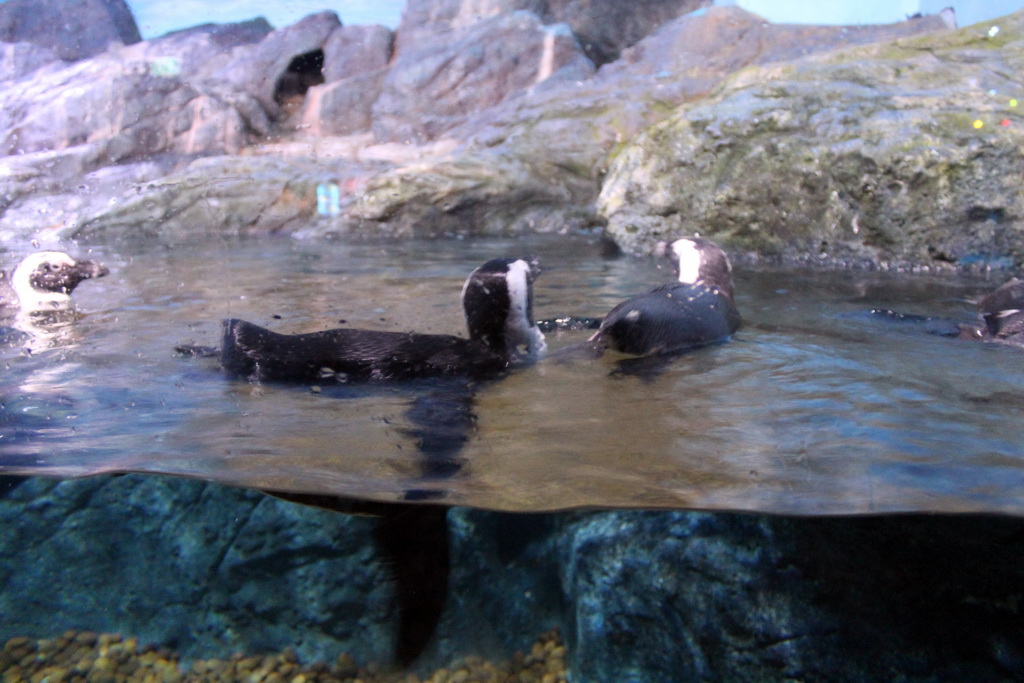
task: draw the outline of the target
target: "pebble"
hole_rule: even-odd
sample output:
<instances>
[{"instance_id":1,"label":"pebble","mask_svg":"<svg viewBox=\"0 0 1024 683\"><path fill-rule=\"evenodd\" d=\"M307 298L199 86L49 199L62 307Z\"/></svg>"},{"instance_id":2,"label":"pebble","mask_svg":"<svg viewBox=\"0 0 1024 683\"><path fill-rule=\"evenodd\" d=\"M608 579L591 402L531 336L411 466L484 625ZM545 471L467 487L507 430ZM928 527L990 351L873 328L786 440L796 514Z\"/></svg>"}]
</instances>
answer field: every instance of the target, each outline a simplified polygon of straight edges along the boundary
<instances>
[{"instance_id":1,"label":"pebble","mask_svg":"<svg viewBox=\"0 0 1024 683\"><path fill-rule=\"evenodd\" d=\"M175 653L153 647L140 647L137 639L114 634L69 631L55 638L35 640L21 636L9 639L0 652L0 683L11 683L23 681L57 683L221 683L243 681L266 683L566 683L565 648L556 629L540 635L528 654L517 652L507 662L492 662L473 655L460 659L422 679L409 672L390 670L374 662L360 667L349 654L340 654L333 666L319 661L304 666L291 648L280 653L256 656L237 654L223 660L196 660L191 666L183 665Z\"/></svg>"}]
</instances>

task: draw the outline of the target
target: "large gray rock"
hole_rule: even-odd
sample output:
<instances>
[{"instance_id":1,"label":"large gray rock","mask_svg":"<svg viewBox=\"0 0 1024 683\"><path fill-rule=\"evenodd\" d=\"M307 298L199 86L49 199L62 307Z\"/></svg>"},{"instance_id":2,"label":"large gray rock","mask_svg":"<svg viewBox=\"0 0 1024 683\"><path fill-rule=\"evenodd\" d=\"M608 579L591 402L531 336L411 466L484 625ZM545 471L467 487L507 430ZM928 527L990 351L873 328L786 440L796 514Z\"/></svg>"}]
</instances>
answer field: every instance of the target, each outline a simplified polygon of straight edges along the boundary
<instances>
[{"instance_id":1,"label":"large gray rock","mask_svg":"<svg viewBox=\"0 0 1024 683\"><path fill-rule=\"evenodd\" d=\"M342 28L333 14L319 14L257 40L265 26L215 40L210 31L197 29L119 50L134 72L104 72L101 62L53 72L46 66L23 99L12 91L0 91L8 150L77 149L88 143L101 149L74 155L66 169L84 159L133 161L153 152L208 154L239 150L258 136L282 135L282 125L270 119L282 113L276 101L281 76L298 56L322 55L322 78L340 78L306 90L301 118L288 118L311 143L304 148L273 147L281 168L249 175L246 159L216 161L217 188L229 189L232 213L179 211L175 208L202 204L203 183L198 166L163 183L139 185L134 196L107 204L69 201L29 164L16 164L25 171L2 187L7 214L0 221L3 233L34 236L31 218L49 190L59 202L75 207L60 230L64 237L75 233L113 236L122 227L132 236L213 233L220 227L231 234L300 229L306 237L338 233L374 235L505 234L593 227L605 221L594 208L610 159L641 131L670 115L677 105L704 97L736 70L846 45L936 30L943 22L930 19L866 28L774 26L735 6L672 20L596 73L565 25L547 26L525 10L450 27L419 49L400 49L384 67L387 30ZM341 178L341 214L329 220L313 220L316 183ZM397 144L348 149L308 136L349 135L369 130ZM431 145L407 144L441 136ZM119 107L106 107L110 94L110 88ZM64 111L83 112L71 119ZM183 198L170 197L180 187Z\"/></svg>"},{"instance_id":2,"label":"large gray rock","mask_svg":"<svg viewBox=\"0 0 1024 683\"><path fill-rule=\"evenodd\" d=\"M383 26L373 25L371 26L342 26L335 29L323 45L324 60L323 77L326 84L378 71L387 67L392 56L394 37L393 32Z\"/></svg>"},{"instance_id":3,"label":"large gray rock","mask_svg":"<svg viewBox=\"0 0 1024 683\"><path fill-rule=\"evenodd\" d=\"M546 24L565 23L574 31L587 55L597 65L616 59L621 50L637 42L662 24L681 15L711 4L709 0L649 0L626 3L615 0L478 0L463 1L445 0L410 0L406 6L398 32L401 49L415 49L417 44L453 30L463 29L479 21L521 10L533 12Z\"/></svg>"},{"instance_id":4,"label":"large gray rock","mask_svg":"<svg viewBox=\"0 0 1024 683\"><path fill-rule=\"evenodd\" d=\"M557 83L511 94L497 106L474 113L444 135L467 142L450 154L411 168L401 167L373 179L347 209L341 221L323 227L331 230L363 233L381 231L391 234L465 233L494 234L586 228L603 223L593 208L610 156L645 129L670 114L674 106L704 97L730 74L749 65L834 49L838 46L944 29L946 24L936 18L865 28L780 26L766 23L762 18L735 7L723 7L673 20L624 54L621 63L603 66L593 79ZM392 132L401 130L397 104Z\"/></svg>"},{"instance_id":5,"label":"large gray rock","mask_svg":"<svg viewBox=\"0 0 1024 683\"><path fill-rule=\"evenodd\" d=\"M274 31L257 43L238 47L233 50L230 59L209 72L210 77L234 90L253 95L274 118L281 115L278 91L283 79L290 78L289 68L295 59L322 50L330 36L342 25L334 12L322 12L305 17L293 25Z\"/></svg>"},{"instance_id":6,"label":"large gray rock","mask_svg":"<svg viewBox=\"0 0 1024 683\"><path fill-rule=\"evenodd\" d=\"M1024 12L1000 20L998 34L988 35L988 26L901 40L741 72L706 99L681 108L675 115L636 139L615 157L598 203L610 233L626 250L640 254L664 237L697 232L728 242L736 249L830 263L941 268L981 263L1024 265L1024 194L1020 192L1019 169L1024 167L1024 130L1018 109L1009 102L1018 87L1010 75L1024 68Z\"/></svg>"},{"instance_id":7,"label":"large gray rock","mask_svg":"<svg viewBox=\"0 0 1024 683\"><path fill-rule=\"evenodd\" d=\"M4 208L0 223L0 240L10 243L26 240L26 236L44 241L77 231L79 224L88 217L106 213L117 207L122 198L138 194L140 189L165 177L187 163L188 158L175 155L158 155L143 160L111 165L105 155L105 145L94 143L58 151L49 151L0 158L0 207Z\"/></svg>"},{"instance_id":8,"label":"large gray rock","mask_svg":"<svg viewBox=\"0 0 1024 683\"><path fill-rule=\"evenodd\" d=\"M386 68L361 74L309 88L304 99L301 115L300 129L304 134L313 136L350 135L370 130L373 122L373 108L380 95L387 73Z\"/></svg>"},{"instance_id":9,"label":"large gray rock","mask_svg":"<svg viewBox=\"0 0 1024 683\"><path fill-rule=\"evenodd\" d=\"M211 156L197 159L181 170L128 191L107 206L94 213L84 212L72 223L66 224L60 233L62 237L83 237L108 241L156 241L176 243L198 238L252 235L294 231L309 222L316 213L316 184L330 177L331 167L305 159L290 159L273 156Z\"/></svg>"},{"instance_id":10,"label":"large gray rock","mask_svg":"<svg viewBox=\"0 0 1024 683\"><path fill-rule=\"evenodd\" d=\"M153 69L170 76L177 76L191 83L201 79L211 81L206 87L227 91L227 85L218 81L210 75L229 62L234 49L257 44L274 31L271 26L263 17L247 21L225 24L207 24L169 33L157 38L136 44L117 53L122 59L149 63Z\"/></svg>"},{"instance_id":11,"label":"large gray rock","mask_svg":"<svg viewBox=\"0 0 1024 683\"><path fill-rule=\"evenodd\" d=\"M563 25L544 26L533 13L521 11L474 23L467 29L452 33L446 40L430 41L415 48L399 51L385 78L382 91L373 109L373 130L379 141L419 142L434 139L464 121L467 115L495 106L510 96L534 86L587 78L593 73L593 65L585 56L572 33Z\"/></svg>"},{"instance_id":12,"label":"large gray rock","mask_svg":"<svg viewBox=\"0 0 1024 683\"><path fill-rule=\"evenodd\" d=\"M332 33L323 47L323 85L314 85L307 90L301 114L301 129L304 134L317 136L334 135L347 135L371 129L373 106L380 94L393 52L393 33L383 26L341 26Z\"/></svg>"},{"instance_id":13,"label":"large gray rock","mask_svg":"<svg viewBox=\"0 0 1024 683\"><path fill-rule=\"evenodd\" d=\"M55 53L48 48L27 42L17 43L0 43L0 82L17 80L36 71L43 66L62 62Z\"/></svg>"},{"instance_id":14,"label":"large gray rock","mask_svg":"<svg viewBox=\"0 0 1024 683\"><path fill-rule=\"evenodd\" d=\"M258 118L262 110L230 101L216 92L203 92L173 75L164 75L154 70L152 62L123 60L111 54L76 63L0 90L0 155L11 155L66 148L87 143L103 143L110 162L168 151L191 154L240 149L250 131L266 125ZM247 95L237 92L237 98L244 101Z\"/></svg>"},{"instance_id":15,"label":"large gray rock","mask_svg":"<svg viewBox=\"0 0 1024 683\"><path fill-rule=\"evenodd\" d=\"M111 43L128 45L142 40L126 0L80 0L71 4L66 0L9 0L0 4L0 42L30 42L49 49L63 60L77 60L95 55L106 50Z\"/></svg>"}]
</instances>

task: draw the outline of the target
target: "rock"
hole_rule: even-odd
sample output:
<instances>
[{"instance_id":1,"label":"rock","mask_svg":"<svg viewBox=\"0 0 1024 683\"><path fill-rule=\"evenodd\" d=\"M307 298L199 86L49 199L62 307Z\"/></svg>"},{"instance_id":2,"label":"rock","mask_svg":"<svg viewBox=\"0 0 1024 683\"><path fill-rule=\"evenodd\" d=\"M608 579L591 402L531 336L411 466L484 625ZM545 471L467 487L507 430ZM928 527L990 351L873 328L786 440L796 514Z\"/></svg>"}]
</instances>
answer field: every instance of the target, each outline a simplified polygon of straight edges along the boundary
<instances>
[{"instance_id":1,"label":"rock","mask_svg":"<svg viewBox=\"0 0 1024 683\"><path fill-rule=\"evenodd\" d=\"M212 81L206 88L228 90L224 85L210 75L228 63L235 48L256 45L274 30L264 18L257 18L249 21L225 24L207 24L169 33L157 38L138 43L117 53L122 59L148 63L150 69L164 76L177 77L189 82L200 80Z\"/></svg>"},{"instance_id":2,"label":"rock","mask_svg":"<svg viewBox=\"0 0 1024 683\"><path fill-rule=\"evenodd\" d=\"M511 95L547 81L562 82L590 76L594 70L570 31L564 25L544 26L535 15L527 12L515 12L479 22L443 40L399 51L384 80L382 92L373 109L373 131L379 141L420 142L434 139L465 120L467 115L496 105Z\"/></svg>"},{"instance_id":3,"label":"rock","mask_svg":"<svg viewBox=\"0 0 1024 683\"><path fill-rule=\"evenodd\" d=\"M9 0L0 4L0 41L9 43L30 42L53 51L60 59L72 61L94 56L106 50L111 43L132 44L142 40L126 0L81 0L70 6L67 0Z\"/></svg>"},{"instance_id":4,"label":"rock","mask_svg":"<svg viewBox=\"0 0 1024 683\"><path fill-rule=\"evenodd\" d=\"M587 56L597 65L615 60L623 48L633 44L667 21L710 4L709 0L651 0L640 3L624 3L613 0L596 0L588 2L577 0L473 0L469 2L448 0L410 0L406 6L398 32L401 49L412 48L454 30L464 29L480 21L522 10L533 12L546 24L566 23L575 33Z\"/></svg>"},{"instance_id":5,"label":"rock","mask_svg":"<svg viewBox=\"0 0 1024 683\"><path fill-rule=\"evenodd\" d=\"M108 55L78 62L64 69L38 76L27 83L22 83L0 90L0 154L9 155L64 148L101 141L110 160L115 161L168 151L176 151L191 154L240 149L249 131L266 125L253 117L247 118L241 112L254 110L229 101L214 92L202 92L173 76L165 76L154 70L151 62L124 61L115 56Z\"/></svg>"},{"instance_id":6,"label":"rock","mask_svg":"<svg viewBox=\"0 0 1024 683\"><path fill-rule=\"evenodd\" d=\"M295 230L311 220L316 210L316 185L330 175L330 168L305 159L288 159L269 156L219 156L199 158L180 171L136 187L117 198L97 213L81 215L76 223L64 225L58 234L62 238L73 237L116 241L156 241L174 244L199 238L239 236Z\"/></svg>"},{"instance_id":7,"label":"rock","mask_svg":"<svg viewBox=\"0 0 1024 683\"><path fill-rule=\"evenodd\" d=\"M128 632L146 642L160 642L181 651L186 658L221 656L240 649L253 653L293 648L306 660L333 661L342 650L384 662L390 658L394 617L386 568L374 556L372 545L373 520L298 506L254 492L225 488L185 479L130 476L61 482L29 479L0 496L1 544L0 573L5 579L0 599L5 616L0 631L3 641L15 634L54 635L86 625L99 632Z\"/></svg>"},{"instance_id":8,"label":"rock","mask_svg":"<svg viewBox=\"0 0 1024 683\"><path fill-rule=\"evenodd\" d=\"M715 513L631 511L589 515L567 523L560 536L561 573L568 610L563 622L575 624L566 640L570 671L581 680L808 680L863 681L899 678L926 680L996 680L1024 665L1024 640L1016 627L1014 588L1020 582L1021 520L978 517L790 518Z\"/></svg>"},{"instance_id":9,"label":"rock","mask_svg":"<svg viewBox=\"0 0 1024 683\"><path fill-rule=\"evenodd\" d=\"M418 163L403 165L379 174L368 180L345 206L340 220L318 226L326 234L343 234L429 237L450 236L504 236L529 233L547 233L587 227L593 218L585 203L596 190L592 181L557 167L554 161L546 165L495 151L427 159Z\"/></svg>"},{"instance_id":10,"label":"rock","mask_svg":"<svg viewBox=\"0 0 1024 683\"><path fill-rule=\"evenodd\" d=\"M300 127L302 133L310 136L350 135L370 130L373 120L373 107L381 92L387 73L386 68L309 88L303 103Z\"/></svg>"},{"instance_id":11,"label":"rock","mask_svg":"<svg viewBox=\"0 0 1024 683\"><path fill-rule=\"evenodd\" d=\"M610 511L523 515L456 508L447 512L451 542L449 595L436 637L418 668L470 653L501 659L528 648L538 632L556 626L563 635L573 681L663 680L1002 680L1024 669L1024 640L1019 627L1020 584L1024 579L1024 520L986 516L792 517L693 511ZM289 503L257 493L172 477L130 475L76 480L0 479L0 637L53 637L68 629L124 633L180 652L185 659L294 649L302 661L335 661L341 652L387 664L397 623L390 569L373 544L378 521Z\"/></svg>"},{"instance_id":12,"label":"rock","mask_svg":"<svg viewBox=\"0 0 1024 683\"><path fill-rule=\"evenodd\" d=\"M60 63L60 59L51 49L26 42L18 43L0 43L0 83L19 79L31 74L41 67L51 64Z\"/></svg>"},{"instance_id":13,"label":"rock","mask_svg":"<svg viewBox=\"0 0 1024 683\"><path fill-rule=\"evenodd\" d=\"M522 11L471 21L442 16L423 34L434 38L419 48L400 48L385 66L389 33L379 28L342 27L333 13L322 13L257 40L267 27L260 23L231 30L206 27L170 35L62 69L44 68L24 98L20 89L0 89L0 129L8 152L99 144L101 148L58 165L69 168L86 156L102 164L103 155L126 164L151 154L217 154L242 150L260 137L287 135L295 128L319 156L303 159L300 148L278 147L284 170L251 180L255 197L231 199L241 218L214 212L198 222L200 234L217 230L209 218L224 215L227 233L300 229L306 238L331 234L387 235L498 235L591 228L606 222L594 207L610 158L641 131L669 115L677 105L704 97L734 71L839 45L936 29L930 18L871 28L773 26L736 7L724 7L674 19L596 73L566 25L545 26L534 13ZM142 211L144 225L162 215L166 221L158 231L128 229L133 238L152 233L166 240L178 227L193 236L196 228L169 211L168 185L145 185L124 203L76 202L58 231L113 235L110 228L144 206L159 207L155 215ZM0 220L5 235L28 229L44 195L32 197L31 173L3 186L11 219ZM312 220L311 187L332 177L343 179L341 214L330 220ZM381 142L367 150L314 136L349 136L365 145L368 130ZM199 202L200 181L186 172L184 206ZM231 167L249 163L218 161L222 188L236 186ZM282 176L289 174L303 190L280 204ZM341 147L347 148L317 174L310 170ZM53 186L35 174L41 188Z\"/></svg>"},{"instance_id":14,"label":"rock","mask_svg":"<svg viewBox=\"0 0 1024 683\"><path fill-rule=\"evenodd\" d=\"M323 47L324 61L323 72L324 84L311 86L306 93L301 115L301 129L303 134L316 136L346 135L369 130L372 122L372 108L380 94L393 49L393 33L383 26L342 26L333 32Z\"/></svg>"},{"instance_id":15,"label":"rock","mask_svg":"<svg viewBox=\"0 0 1024 683\"><path fill-rule=\"evenodd\" d=\"M1017 266L1024 264L1024 198L1018 190L1017 169L1024 167L1024 120L1010 102L1017 85L1008 75L1024 67L1024 12L999 20L999 33L991 37L982 26L889 42L740 72L705 100L688 105L629 144L615 159L598 201L610 234L627 250L639 254L666 236L698 232L725 242L737 250L833 264L943 268L996 261L1009 255Z\"/></svg>"},{"instance_id":16,"label":"rock","mask_svg":"<svg viewBox=\"0 0 1024 683\"><path fill-rule=\"evenodd\" d=\"M652 33L662 24L711 4L710 0L650 0L640 3L625 3L608 0L589 2L581 0L547 0L546 11L539 14L546 23L563 22L569 24L578 37L586 53L594 63L600 65L618 60L621 52Z\"/></svg>"},{"instance_id":17,"label":"rock","mask_svg":"<svg viewBox=\"0 0 1024 683\"><path fill-rule=\"evenodd\" d=\"M147 42L154 44L161 44L165 42L173 42L198 36L204 36L212 43L223 49L229 49L237 46L257 43L274 30L271 24L263 17L257 17L246 21L223 23L206 23L183 29L175 30Z\"/></svg>"},{"instance_id":18,"label":"rock","mask_svg":"<svg viewBox=\"0 0 1024 683\"><path fill-rule=\"evenodd\" d=\"M823 26L769 23L761 17L736 6L710 7L706 12L685 16L667 24L633 47L624 51L620 59L601 68L597 81L623 84L634 79L655 80L662 90L675 88L672 83L681 83L687 99L705 95L726 76L750 65L792 60L855 45L889 41L912 35L943 31L949 28L941 17L933 15L892 24L849 26Z\"/></svg>"},{"instance_id":19,"label":"rock","mask_svg":"<svg viewBox=\"0 0 1024 683\"><path fill-rule=\"evenodd\" d=\"M210 72L210 77L230 89L252 95L272 117L280 118L283 114L281 106L287 98L304 94L310 85L323 82L324 46L331 34L342 25L334 12L322 12L305 17L293 25L271 32L258 43L236 47L227 63ZM319 67L315 66L319 54ZM310 60L303 65L303 59Z\"/></svg>"},{"instance_id":20,"label":"rock","mask_svg":"<svg viewBox=\"0 0 1024 683\"><path fill-rule=\"evenodd\" d=\"M85 218L115 209L122 196L136 195L145 188L187 163L188 159L172 155L156 155L141 161L107 166L102 145L93 143L66 150L45 152L0 158L0 205L4 210L0 225L0 239L12 242L24 240L26 235L44 242L59 239L60 235L75 230Z\"/></svg>"},{"instance_id":21,"label":"rock","mask_svg":"<svg viewBox=\"0 0 1024 683\"><path fill-rule=\"evenodd\" d=\"M332 32L323 46L324 60L323 77L326 84L379 71L387 67L392 55L394 36L391 30L383 26L340 26Z\"/></svg>"},{"instance_id":22,"label":"rock","mask_svg":"<svg viewBox=\"0 0 1024 683\"><path fill-rule=\"evenodd\" d=\"M703 97L730 74L752 64L768 62L794 54L831 49L831 45L868 42L873 38L943 29L942 21L929 19L885 26L863 28L776 26L736 7L723 7L673 20L624 54L621 65L606 65L591 79L558 82L508 95L500 104L468 115L463 123L444 133L450 138L465 141L451 155L424 161L412 168L398 168L372 180L339 222L321 227L340 232L403 234L447 233L514 234L519 232L571 230L603 224L593 208L611 155L639 133L668 115L674 106Z\"/></svg>"}]
</instances>

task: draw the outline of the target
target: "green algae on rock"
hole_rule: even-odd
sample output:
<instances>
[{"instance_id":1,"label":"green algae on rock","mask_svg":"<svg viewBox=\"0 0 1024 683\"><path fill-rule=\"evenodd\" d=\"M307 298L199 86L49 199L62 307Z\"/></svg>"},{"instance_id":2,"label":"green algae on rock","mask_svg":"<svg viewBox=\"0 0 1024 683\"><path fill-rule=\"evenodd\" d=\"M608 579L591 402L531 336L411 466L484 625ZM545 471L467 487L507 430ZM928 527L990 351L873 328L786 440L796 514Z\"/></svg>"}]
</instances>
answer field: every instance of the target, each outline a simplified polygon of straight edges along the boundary
<instances>
[{"instance_id":1,"label":"green algae on rock","mask_svg":"<svg viewBox=\"0 0 1024 683\"><path fill-rule=\"evenodd\" d=\"M614 159L599 200L599 210L608 221L608 231L628 251L641 254L666 236L697 232L726 242L736 249L842 265L942 268L979 263L1024 265L1024 200L1020 172L1024 165L1024 112L1015 102L1024 89L1018 75L1024 70L1024 12L965 29L861 47L793 62L742 70L705 100L680 107L674 116L643 133Z\"/></svg>"},{"instance_id":2,"label":"green algae on rock","mask_svg":"<svg viewBox=\"0 0 1024 683\"><path fill-rule=\"evenodd\" d=\"M566 682L565 649L557 630L541 634L528 653L516 652L510 660L496 663L474 656L465 657L423 679L412 673L387 669L373 663L359 667L350 655L341 653L331 665L321 662L303 665L293 650L267 655L235 654L224 660L199 660L185 666L173 652L150 646L140 646L138 640L114 634L69 631L55 638L35 640L23 637L9 639L0 652L0 681L103 681L167 683L254 681L304 683L403 683L469 681L558 683Z\"/></svg>"}]
</instances>

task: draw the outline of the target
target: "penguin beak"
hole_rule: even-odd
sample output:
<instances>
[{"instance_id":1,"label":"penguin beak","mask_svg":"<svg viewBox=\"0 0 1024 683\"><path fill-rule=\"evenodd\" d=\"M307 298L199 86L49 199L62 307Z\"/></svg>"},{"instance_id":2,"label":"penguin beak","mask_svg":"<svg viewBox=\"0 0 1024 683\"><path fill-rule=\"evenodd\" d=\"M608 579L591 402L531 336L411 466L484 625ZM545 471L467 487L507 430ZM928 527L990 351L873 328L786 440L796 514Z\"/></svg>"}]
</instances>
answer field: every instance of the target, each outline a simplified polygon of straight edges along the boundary
<instances>
[{"instance_id":1,"label":"penguin beak","mask_svg":"<svg viewBox=\"0 0 1024 683\"><path fill-rule=\"evenodd\" d=\"M529 266L529 279L532 284L542 272L539 257L533 256L526 259Z\"/></svg>"},{"instance_id":2,"label":"penguin beak","mask_svg":"<svg viewBox=\"0 0 1024 683\"><path fill-rule=\"evenodd\" d=\"M69 266L64 266L57 270L51 271L41 277L43 289L50 291L61 291L69 295L83 280L102 277L109 273L109 269L101 263L90 260L81 260Z\"/></svg>"},{"instance_id":3,"label":"penguin beak","mask_svg":"<svg viewBox=\"0 0 1024 683\"><path fill-rule=\"evenodd\" d=\"M104 265L96 261L88 260L77 261L74 269L80 280L103 277L109 273L109 269Z\"/></svg>"}]
</instances>

